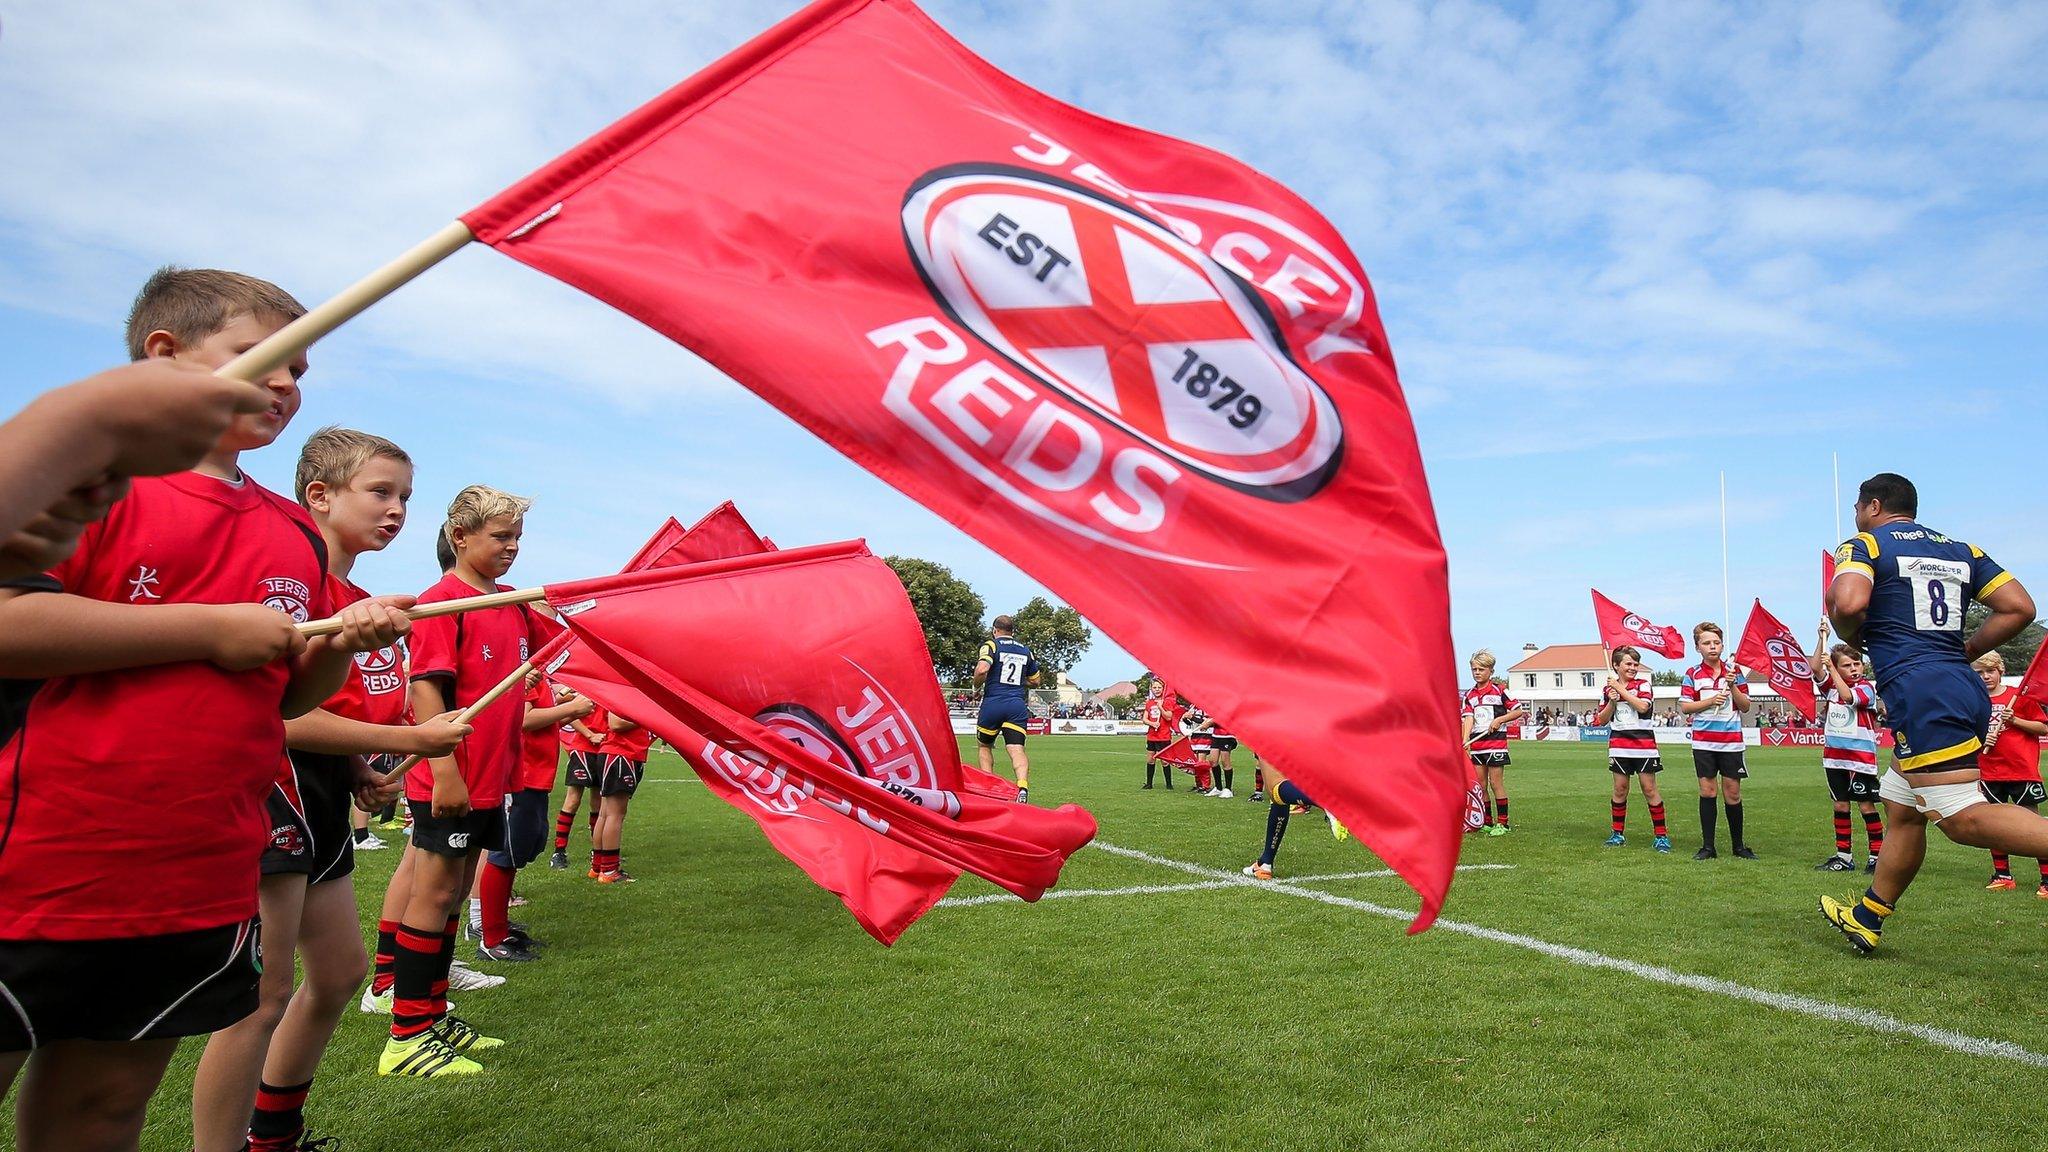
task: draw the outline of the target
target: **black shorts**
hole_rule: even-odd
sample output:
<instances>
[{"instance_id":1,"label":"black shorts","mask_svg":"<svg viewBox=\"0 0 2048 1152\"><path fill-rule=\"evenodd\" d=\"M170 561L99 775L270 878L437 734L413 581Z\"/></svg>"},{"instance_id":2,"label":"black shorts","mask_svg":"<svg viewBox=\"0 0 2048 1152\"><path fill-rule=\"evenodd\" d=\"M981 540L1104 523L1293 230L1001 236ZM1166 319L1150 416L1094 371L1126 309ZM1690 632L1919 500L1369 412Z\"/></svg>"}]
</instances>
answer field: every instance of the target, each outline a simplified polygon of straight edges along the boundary
<instances>
[{"instance_id":1,"label":"black shorts","mask_svg":"<svg viewBox=\"0 0 2048 1152\"><path fill-rule=\"evenodd\" d=\"M1482 768L1507 767L1511 762L1509 753L1505 750L1470 753L1470 759L1474 766Z\"/></svg>"},{"instance_id":2,"label":"black shorts","mask_svg":"<svg viewBox=\"0 0 2048 1152\"><path fill-rule=\"evenodd\" d=\"M447 857L463 857L478 851L502 846L505 842L505 812L503 806L493 806L486 809L473 809L466 815L449 819L436 818L433 814L431 801L407 800L413 818L411 840L415 848Z\"/></svg>"},{"instance_id":3,"label":"black shorts","mask_svg":"<svg viewBox=\"0 0 2048 1152\"><path fill-rule=\"evenodd\" d=\"M294 805L283 787L274 784L267 800L271 831L259 864L262 875L304 874L312 885L350 876L354 866L354 840L351 820L352 796L341 773L347 770L342 757L303 757L293 754L299 804ZM395 756L382 770L396 765Z\"/></svg>"},{"instance_id":4,"label":"black shorts","mask_svg":"<svg viewBox=\"0 0 2048 1152\"><path fill-rule=\"evenodd\" d=\"M603 754L572 750L567 755L567 782L569 786L590 789L599 787Z\"/></svg>"},{"instance_id":5,"label":"black shorts","mask_svg":"<svg viewBox=\"0 0 2048 1152\"><path fill-rule=\"evenodd\" d=\"M1742 779L1748 776L1743 751L1692 748L1692 755L1697 777L1701 779L1710 779L1717 776L1734 779Z\"/></svg>"},{"instance_id":6,"label":"black shorts","mask_svg":"<svg viewBox=\"0 0 2048 1152\"><path fill-rule=\"evenodd\" d=\"M602 757L603 765L598 789L600 796L621 796L630 797L635 794L640 783L644 769L644 761L632 759L622 755L607 755Z\"/></svg>"},{"instance_id":7,"label":"black shorts","mask_svg":"<svg viewBox=\"0 0 2048 1152\"><path fill-rule=\"evenodd\" d=\"M1647 775L1656 774L1662 771L1661 756L1620 758L1610 756L1609 767L1611 773L1627 776L1640 774Z\"/></svg>"},{"instance_id":8,"label":"black shorts","mask_svg":"<svg viewBox=\"0 0 2048 1152\"><path fill-rule=\"evenodd\" d=\"M82 941L0 941L0 1036L0 1052L18 1052L64 1040L130 1041L204 1035L224 1028L251 1014L259 1004L259 924L252 920L208 929L154 936Z\"/></svg>"},{"instance_id":9,"label":"black shorts","mask_svg":"<svg viewBox=\"0 0 2048 1152\"><path fill-rule=\"evenodd\" d=\"M1838 802L1858 801L1876 803L1879 799L1879 776L1838 768L1829 767L1825 769L1828 786L1833 799Z\"/></svg>"},{"instance_id":10,"label":"black shorts","mask_svg":"<svg viewBox=\"0 0 2048 1152\"><path fill-rule=\"evenodd\" d=\"M1173 742L1169 740L1147 739L1146 744L1146 750L1148 754L1155 754L1162 751Z\"/></svg>"},{"instance_id":11,"label":"black shorts","mask_svg":"<svg viewBox=\"0 0 2048 1152\"><path fill-rule=\"evenodd\" d=\"M1229 735L1216 735L1212 737L1213 750L1219 752L1234 752L1239 746L1239 742L1236 737Z\"/></svg>"},{"instance_id":12,"label":"black shorts","mask_svg":"<svg viewBox=\"0 0 2048 1152\"><path fill-rule=\"evenodd\" d=\"M2036 808L2048 802L2048 792L2041 781L2001 781L1981 781L1983 789L1993 802L2017 805L2029 808Z\"/></svg>"}]
</instances>

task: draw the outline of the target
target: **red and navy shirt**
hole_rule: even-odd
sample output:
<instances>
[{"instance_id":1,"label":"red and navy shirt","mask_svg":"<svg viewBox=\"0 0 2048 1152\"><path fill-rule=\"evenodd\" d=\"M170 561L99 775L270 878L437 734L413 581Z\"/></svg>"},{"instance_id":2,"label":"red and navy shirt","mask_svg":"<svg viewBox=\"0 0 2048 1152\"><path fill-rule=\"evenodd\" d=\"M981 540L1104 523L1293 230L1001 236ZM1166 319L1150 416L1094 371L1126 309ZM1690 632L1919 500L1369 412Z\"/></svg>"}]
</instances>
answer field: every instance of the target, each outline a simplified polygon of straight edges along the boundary
<instances>
[{"instance_id":1,"label":"red and navy shirt","mask_svg":"<svg viewBox=\"0 0 2048 1152\"><path fill-rule=\"evenodd\" d=\"M1603 689L1603 698L1614 703L1609 726L1610 759L1651 759L1659 755L1649 709L1639 711L1612 688ZM1654 690L1649 680L1637 677L1626 685L1628 693L1648 705L1654 704Z\"/></svg>"},{"instance_id":2,"label":"red and navy shirt","mask_svg":"<svg viewBox=\"0 0 2048 1152\"><path fill-rule=\"evenodd\" d=\"M0 754L10 769L0 780L0 813L7 813L0 856L0 940L115 939L211 929L256 916L259 859L270 828L265 806L285 750L281 706L292 670L285 660L235 673L200 660L49 679L32 696L21 726ZM77 552L47 575L63 593L149 610L166 605L262 603L301 621L330 613L318 530L302 509L246 479L237 485L196 473L134 480L129 494L82 534Z\"/></svg>"},{"instance_id":3,"label":"red and navy shirt","mask_svg":"<svg viewBox=\"0 0 2048 1152\"><path fill-rule=\"evenodd\" d=\"M1490 680L1466 690L1461 700L1461 716L1470 719L1472 740L1468 750L1473 753L1505 751L1508 745L1508 734L1505 726L1489 734L1485 730L1495 720L1515 710L1520 706L1507 693L1501 683Z\"/></svg>"},{"instance_id":4,"label":"red and navy shirt","mask_svg":"<svg viewBox=\"0 0 2048 1152\"><path fill-rule=\"evenodd\" d=\"M416 621L411 632L412 681L431 680L452 688L452 707L460 710L480 699L528 659L533 645L529 610L513 605ZM473 810L496 807L513 785L520 765L524 693L507 691L471 721L473 731L456 750L455 758ZM482 594L452 572L417 598L420 605L472 597ZM430 762L423 760L406 776L406 798L423 802L432 800L433 776Z\"/></svg>"}]
</instances>

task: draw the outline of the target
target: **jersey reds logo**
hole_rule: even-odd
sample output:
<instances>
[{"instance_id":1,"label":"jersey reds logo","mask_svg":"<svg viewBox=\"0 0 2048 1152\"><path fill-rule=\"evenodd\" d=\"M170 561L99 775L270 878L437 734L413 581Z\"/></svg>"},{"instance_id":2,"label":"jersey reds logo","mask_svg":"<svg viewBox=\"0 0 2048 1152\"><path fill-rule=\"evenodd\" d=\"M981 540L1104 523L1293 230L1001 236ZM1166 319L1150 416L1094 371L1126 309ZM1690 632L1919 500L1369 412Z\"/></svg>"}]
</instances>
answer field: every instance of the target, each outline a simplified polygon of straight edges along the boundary
<instances>
[{"instance_id":1,"label":"jersey reds logo","mask_svg":"<svg viewBox=\"0 0 2048 1152\"><path fill-rule=\"evenodd\" d=\"M1807 678L1810 674L1810 664L1797 645L1780 637L1772 637L1765 642L1765 648L1771 664L1769 675L1774 686L1782 687Z\"/></svg>"},{"instance_id":2,"label":"jersey reds logo","mask_svg":"<svg viewBox=\"0 0 2048 1152\"><path fill-rule=\"evenodd\" d=\"M400 661L396 647L389 647L372 652L357 652L353 658L366 693L373 695L384 695L404 687L404 679L399 670Z\"/></svg>"},{"instance_id":3,"label":"jersey reds logo","mask_svg":"<svg viewBox=\"0 0 2048 1152\"><path fill-rule=\"evenodd\" d=\"M1070 404L1137 437L1178 464L1249 494L1283 502L1304 499L1325 485L1339 461L1342 435L1335 407L1319 385L1297 365L1272 314L1257 292L1217 260L1146 216L1079 185L1020 169L965 166L936 170L911 190L902 217L911 257L949 317ZM1086 437L1056 432L1049 416L1021 457L1057 479L1087 461Z\"/></svg>"},{"instance_id":4,"label":"jersey reds logo","mask_svg":"<svg viewBox=\"0 0 2048 1152\"><path fill-rule=\"evenodd\" d=\"M295 824L288 824L274 827L270 835L270 846L272 850L292 856L302 855L307 849L307 844L301 829Z\"/></svg>"},{"instance_id":5,"label":"jersey reds logo","mask_svg":"<svg viewBox=\"0 0 2048 1152\"><path fill-rule=\"evenodd\" d=\"M1628 613L1622 620L1622 628L1640 637L1652 636L1654 630L1648 621L1633 613Z\"/></svg>"},{"instance_id":6,"label":"jersey reds logo","mask_svg":"<svg viewBox=\"0 0 2048 1152\"><path fill-rule=\"evenodd\" d=\"M303 583L290 577L272 577L261 581L262 603L285 613L297 622L306 622L310 617L308 606L311 596L310 589Z\"/></svg>"}]
</instances>

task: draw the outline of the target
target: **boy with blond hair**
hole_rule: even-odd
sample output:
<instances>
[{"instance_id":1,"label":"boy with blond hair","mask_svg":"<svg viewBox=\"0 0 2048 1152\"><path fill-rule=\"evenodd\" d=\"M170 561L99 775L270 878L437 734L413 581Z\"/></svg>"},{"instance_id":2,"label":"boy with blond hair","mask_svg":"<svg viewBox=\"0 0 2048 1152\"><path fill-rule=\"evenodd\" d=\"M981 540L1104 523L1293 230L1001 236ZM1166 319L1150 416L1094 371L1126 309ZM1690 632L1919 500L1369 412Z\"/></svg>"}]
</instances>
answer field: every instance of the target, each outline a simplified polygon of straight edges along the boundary
<instances>
[{"instance_id":1,"label":"boy with blond hair","mask_svg":"<svg viewBox=\"0 0 2048 1152\"><path fill-rule=\"evenodd\" d=\"M1991 703L1991 718L1979 764L1984 792L1994 803L2011 804L2036 812L2047 799L2039 769L2042 737L2048 735L2048 719L2040 703L2003 684L2006 667L2002 654L1992 649L1971 664L1983 681ZM2016 888L2008 853L1992 849L1994 874L1987 890L2008 891ZM2039 885L2036 896L2048 901L2048 859L2039 859Z\"/></svg>"},{"instance_id":2,"label":"boy with blond hair","mask_svg":"<svg viewBox=\"0 0 2048 1152\"><path fill-rule=\"evenodd\" d=\"M472 719L473 731L451 755L422 760L405 778L405 795L412 814L411 874L395 936L393 1006L390 1037L378 1062L379 1075L426 1077L475 1074L482 1068L470 1055L501 1046L503 1041L484 1035L447 1011L446 994L459 929L458 908L476 880L479 854L505 837L503 804L519 764L523 700L508 691ZM415 713L434 714L475 704L525 663L538 639L529 610L514 605L419 621L413 635L410 695ZM450 504L442 533L455 561L453 569L418 598L424 604L463 599L509 589L498 582L516 560L529 500L475 484L460 491Z\"/></svg>"},{"instance_id":3,"label":"boy with blond hair","mask_svg":"<svg viewBox=\"0 0 2048 1152\"><path fill-rule=\"evenodd\" d=\"M1823 767L1834 803L1835 853L1815 867L1819 871L1842 872L1854 870L1850 807L1853 802L1860 808L1867 839L1866 872L1874 873L1883 848L1884 824L1878 807L1879 789L1877 714L1879 703L1875 687L1864 678L1862 652L1844 643L1828 647L1829 625L1823 620L1811 664L1816 690L1827 707L1823 735Z\"/></svg>"},{"instance_id":4,"label":"boy with blond hair","mask_svg":"<svg viewBox=\"0 0 2048 1152\"><path fill-rule=\"evenodd\" d=\"M1690 736L1693 760L1699 785L1699 812L1703 843L1694 860L1716 859L1717 798L1724 802L1735 857L1754 860L1758 857L1745 843L1739 783L1746 775L1742 715L1751 709L1751 700L1743 672L1723 661L1724 633L1719 625L1708 620L1695 626L1692 638L1702 661L1685 672L1680 683L1679 711L1690 718Z\"/></svg>"},{"instance_id":5,"label":"boy with blond hair","mask_svg":"<svg viewBox=\"0 0 2048 1152\"><path fill-rule=\"evenodd\" d=\"M305 1143L305 1106L322 1054L367 969L353 888L352 794L380 800L384 792L368 757L405 754L446 755L470 729L447 714L417 726L410 723L401 647L394 645L355 656L344 684L324 705L286 723L287 756L270 796L272 834L263 854L259 900L266 957L257 1012L210 1037L195 1076L193 1092L194 1146L200 1152L290 1152ZM321 533L327 552L326 595L336 608L370 599L349 577L360 555L383 550L403 527L412 487L413 462L395 443L366 433L330 426L315 433L301 449L294 493ZM292 956L295 948L306 976L294 993Z\"/></svg>"},{"instance_id":6,"label":"boy with blond hair","mask_svg":"<svg viewBox=\"0 0 2048 1152\"><path fill-rule=\"evenodd\" d=\"M387 649L409 630L407 597L363 600L343 608L339 633L307 641L294 625L329 613L323 538L302 508L257 486L239 467L240 453L274 443L298 408L303 355L260 379L270 404L238 414L193 470L134 482L125 498L80 535L75 552L44 576L0 591L0 676L37 681L0 756L13 768L0 785L0 810L9 813L0 863L0 976L8 1010L0 1013L0 1093L29 1065L16 1106L19 1148L134 1148L153 1094L181 1037L215 1032L249 1015L259 1005L258 878L271 792L285 744L285 721L314 709L341 685L355 653ZM304 312L277 286L238 273L164 267L140 291L126 325L131 357L217 370ZM193 722L193 702L205 701L205 723Z\"/></svg>"},{"instance_id":7,"label":"boy with blond hair","mask_svg":"<svg viewBox=\"0 0 2048 1152\"><path fill-rule=\"evenodd\" d=\"M1473 685L1461 698L1461 736L1482 785L1482 808L1487 835L1500 836L1509 830L1508 798L1505 789L1505 769L1510 763L1506 726L1528 715L1525 709L1507 693L1504 684L1493 679L1498 660L1490 650L1480 649L1468 659Z\"/></svg>"}]
</instances>

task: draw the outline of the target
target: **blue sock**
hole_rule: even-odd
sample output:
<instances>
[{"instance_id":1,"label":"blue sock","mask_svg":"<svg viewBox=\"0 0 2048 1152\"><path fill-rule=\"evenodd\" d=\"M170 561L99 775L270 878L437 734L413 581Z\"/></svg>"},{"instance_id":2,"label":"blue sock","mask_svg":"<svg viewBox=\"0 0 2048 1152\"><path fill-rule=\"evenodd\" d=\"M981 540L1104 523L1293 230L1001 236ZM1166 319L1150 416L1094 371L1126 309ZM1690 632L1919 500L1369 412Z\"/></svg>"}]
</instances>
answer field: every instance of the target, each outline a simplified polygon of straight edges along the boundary
<instances>
[{"instance_id":1,"label":"blue sock","mask_svg":"<svg viewBox=\"0 0 2048 1152\"><path fill-rule=\"evenodd\" d=\"M1868 889L1852 910L1852 914L1859 924L1874 932L1882 932L1885 918L1892 914L1894 907L1885 903L1875 896L1874 889Z\"/></svg>"},{"instance_id":2,"label":"blue sock","mask_svg":"<svg viewBox=\"0 0 2048 1152\"><path fill-rule=\"evenodd\" d=\"M1257 863L1270 867L1284 838L1289 821L1289 807L1287 803L1277 801L1269 805L1265 847Z\"/></svg>"}]
</instances>

